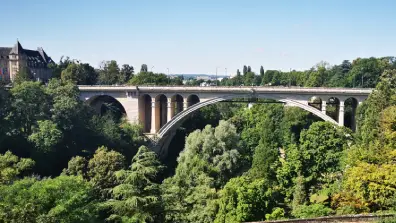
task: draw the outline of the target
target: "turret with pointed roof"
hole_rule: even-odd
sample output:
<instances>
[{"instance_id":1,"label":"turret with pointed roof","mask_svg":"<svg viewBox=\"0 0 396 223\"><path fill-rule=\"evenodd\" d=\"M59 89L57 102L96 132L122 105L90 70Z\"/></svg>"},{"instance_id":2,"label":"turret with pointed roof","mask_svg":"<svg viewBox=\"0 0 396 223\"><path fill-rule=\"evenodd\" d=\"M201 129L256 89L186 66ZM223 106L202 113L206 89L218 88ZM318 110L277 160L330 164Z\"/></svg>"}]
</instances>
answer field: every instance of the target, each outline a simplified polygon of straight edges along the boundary
<instances>
[{"instance_id":1,"label":"turret with pointed roof","mask_svg":"<svg viewBox=\"0 0 396 223\"><path fill-rule=\"evenodd\" d=\"M23 48L18 40L17 41L17 42L12 49L10 53L12 55L18 55L22 54L24 49Z\"/></svg>"}]
</instances>

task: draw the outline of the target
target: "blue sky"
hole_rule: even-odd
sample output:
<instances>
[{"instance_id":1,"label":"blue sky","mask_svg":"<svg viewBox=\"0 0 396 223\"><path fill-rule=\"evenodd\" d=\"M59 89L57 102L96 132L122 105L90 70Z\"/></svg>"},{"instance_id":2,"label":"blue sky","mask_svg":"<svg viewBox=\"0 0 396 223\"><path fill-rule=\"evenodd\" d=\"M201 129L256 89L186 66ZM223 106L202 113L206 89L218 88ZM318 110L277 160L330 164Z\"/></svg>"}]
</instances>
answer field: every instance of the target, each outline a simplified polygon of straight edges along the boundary
<instances>
[{"instance_id":1,"label":"blue sky","mask_svg":"<svg viewBox=\"0 0 396 223\"><path fill-rule=\"evenodd\" d=\"M346 59L352 60L357 57L384 56L396 55L396 1L392 0L258 0L115 0L69 0L65 1L41 0L2 0L0 7L2 16L0 46L11 46L19 39L24 48L34 49L40 46L56 61L63 55L89 63L97 68L101 61L114 59L121 64L129 63L139 70L142 63L146 63L153 71L167 73L167 67L171 73L199 73L214 74L218 66L218 74L224 74L226 67L230 75L245 64L251 66L257 73L261 64L266 69L307 69L323 60L335 65Z\"/></svg>"}]
</instances>

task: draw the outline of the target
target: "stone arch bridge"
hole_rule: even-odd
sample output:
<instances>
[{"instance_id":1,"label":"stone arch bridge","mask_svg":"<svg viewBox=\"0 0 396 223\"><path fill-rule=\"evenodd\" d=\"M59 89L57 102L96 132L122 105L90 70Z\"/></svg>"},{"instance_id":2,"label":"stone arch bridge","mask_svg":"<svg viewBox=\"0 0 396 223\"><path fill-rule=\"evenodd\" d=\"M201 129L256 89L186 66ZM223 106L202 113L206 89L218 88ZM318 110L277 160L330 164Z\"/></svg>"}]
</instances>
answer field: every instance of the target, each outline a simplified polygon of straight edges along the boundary
<instances>
[{"instance_id":1,"label":"stone arch bridge","mask_svg":"<svg viewBox=\"0 0 396 223\"><path fill-rule=\"evenodd\" d=\"M208 105L227 100L243 98L270 99L285 103L288 106L296 106L314 114L324 120L342 126L346 124L353 130L356 130L355 117L355 113L357 106L365 100L372 91L372 89L336 88L314 88L292 87L197 87L175 86L79 86L80 94L80 98L88 103L100 111L102 104L108 102L115 103L126 116L131 123L141 123L146 134L154 136L157 142L156 152L164 156L167 152L167 148L176 130L189 115L201 108ZM344 122L346 113L345 110L347 106L350 117L347 124Z\"/></svg>"}]
</instances>

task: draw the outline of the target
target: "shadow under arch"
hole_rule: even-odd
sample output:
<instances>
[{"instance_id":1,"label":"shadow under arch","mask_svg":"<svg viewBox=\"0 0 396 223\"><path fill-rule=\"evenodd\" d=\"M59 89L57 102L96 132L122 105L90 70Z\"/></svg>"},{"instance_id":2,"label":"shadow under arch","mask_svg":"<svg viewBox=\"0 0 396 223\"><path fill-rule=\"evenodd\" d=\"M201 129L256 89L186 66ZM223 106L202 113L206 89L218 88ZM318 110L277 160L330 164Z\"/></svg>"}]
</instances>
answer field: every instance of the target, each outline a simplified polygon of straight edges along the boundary
<instances>
[{"instance_id":1,"label":"shadow under arch","mask_svg":"<svg viewBox=\"0 0 396 223\"><path fill-rule=\"evenodd\" d=\"M155 128L156 132L160 130L159 129L167 123L167 98L164 94L160 94L155 97Z\"/></svg>"},{"instance_id":2,"label":"shadow under arch","mask_svg":"<svg viewBox=\"0 0 396 223\"><path fill-rule=\"evenodd\" d=\"M108 114L112 114L115 118L120 119L121 117L126 115L126 111L122 104L116 99L114 97L107 95L98 95L90 98L85 102L92 107L96 112L98 114L102 116Z\"/></svg>"},{"instance_id":3,"label":"shadow under arch","mask_svg":"<svg viewBox=\"0 0 396 223\"><path fill-rule=\"evenodd\" d=\"M344 102L344 126L350 128L351 130L355 132L356 130L356 111L359 104L357 99L353 97L348 97Z\"/></svg>"},{"instance_id":4,"label":"shadow under arch","mask_svg":"<svg viewBox=\"0 0 396 223\"><path fill-rule=\"evenodd\" d=\"M179 113L183 111L183 104L184 100L182 96L180 94L176 94L171 97L171 116L169 117L173 117Z\"/></svg>"},{"instance_id":5,"label":"shadow under arch","mask_svg":"<svg viewBox=\"0 0 396 223\"><path fill-rule=\"evenodd\" d=\"M139 116L139 121L142 125L143 126L143 130L145 133L149 133L151 130L151 126L152 106L152 100L151 96L147 94L142 94L144 95L140 95L138 100Z\"/></svg>"},{"instance_id":6,"label":"shadow under arch","mask_svg":"<svg viewBox=\"0 0 396 223\"><path fill-rule=\"evenodd\" d=\"M197 95L193 94L191 96L190 94L187 98L187 107L190 107L194 105L199 103L200 101L199 97Z\"/></svg>"}]
</instances>

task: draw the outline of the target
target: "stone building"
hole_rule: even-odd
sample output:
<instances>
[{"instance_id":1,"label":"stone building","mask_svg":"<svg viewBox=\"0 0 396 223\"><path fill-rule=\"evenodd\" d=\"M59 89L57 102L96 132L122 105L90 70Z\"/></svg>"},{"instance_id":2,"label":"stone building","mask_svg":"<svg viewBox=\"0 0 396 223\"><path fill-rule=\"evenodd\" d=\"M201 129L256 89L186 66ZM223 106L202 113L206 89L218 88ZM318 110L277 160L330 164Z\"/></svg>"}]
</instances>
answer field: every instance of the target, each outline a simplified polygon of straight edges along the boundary
<instances>
[{"instance_id":1,"label":"stone building","mask_svg":"<svg viewBox=\"0 0 396 223\"><path fill-rule=\"evenodd\" d=\"M40 47L36 50L23 49L18 40L14 47L0 47L0 82L12 82L15 78L18 71L23 68L28 68L32 75L34 79L46 82L51 76L52 72L48 65L53 62L51 58L46 54L44 50Z\"/></svg>"}]
</instances>

